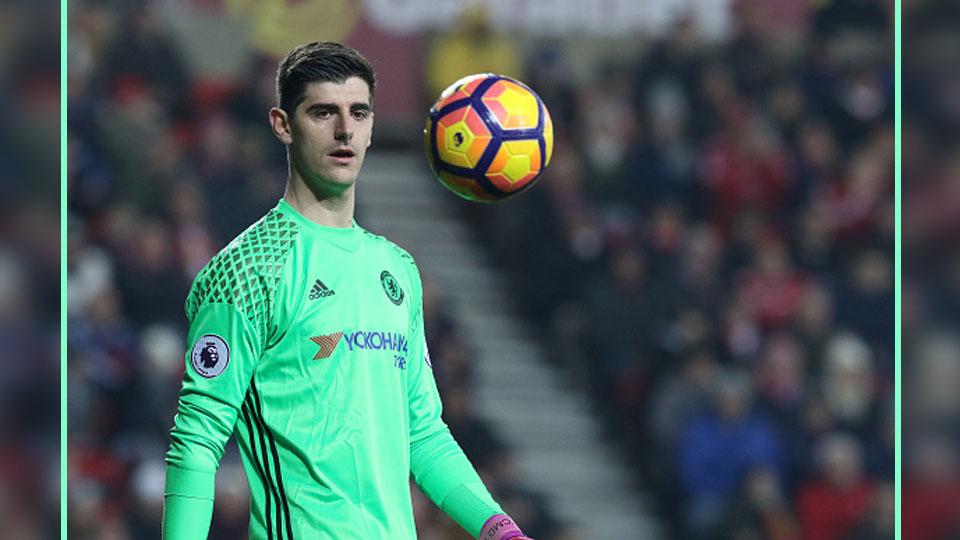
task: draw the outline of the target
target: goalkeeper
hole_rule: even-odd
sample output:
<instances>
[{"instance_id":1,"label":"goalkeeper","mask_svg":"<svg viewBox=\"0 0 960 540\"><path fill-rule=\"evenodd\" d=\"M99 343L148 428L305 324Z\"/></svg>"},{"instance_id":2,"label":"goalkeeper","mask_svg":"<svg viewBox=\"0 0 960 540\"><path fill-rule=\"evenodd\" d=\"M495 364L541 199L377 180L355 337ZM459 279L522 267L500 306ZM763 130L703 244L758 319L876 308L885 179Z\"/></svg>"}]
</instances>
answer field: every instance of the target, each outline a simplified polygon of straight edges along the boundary
<instances>
[{"instance_id":1,"label":"goalkeeper","mask_svg":"<svg viewBox=\"0 0 960 540\"><path fill-rule=\"evenodd\" d=\"M277 205L219 252L196 277L185 304L189 327L185 371L168 452L163 523L164 540L206 539L213 510L215 474L227 440L235 434L251 489L250 539L317 539L416 539L409 485L410 473L427 496L471 535L488 540L524 537L521 531L494 501L441 418L441 405L425 343L420 275L412 257L396 245L359 227L354 220L355 181L371 141L375 79L371 66L357 51L335 43L313 43L295 48L280 63L277 75L278 106L268 112L273 133L288 148L289 174L284 196Z\"/></svg>"}]
</instances>

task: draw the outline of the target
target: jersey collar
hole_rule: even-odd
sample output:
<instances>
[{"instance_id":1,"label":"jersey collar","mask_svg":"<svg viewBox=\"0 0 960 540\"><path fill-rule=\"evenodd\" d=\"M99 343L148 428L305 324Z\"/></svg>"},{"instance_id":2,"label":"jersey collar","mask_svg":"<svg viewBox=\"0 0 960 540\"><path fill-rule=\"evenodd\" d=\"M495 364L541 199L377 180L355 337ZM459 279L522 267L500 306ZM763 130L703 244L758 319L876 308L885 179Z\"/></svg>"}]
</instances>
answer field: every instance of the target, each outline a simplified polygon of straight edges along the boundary
<instances>
[{"instance_id":1,"label":"jersey collar","mask_svg":"<svg viewBox=\"0 0 960 540\"><path fill-rule=\"evenodd\" d=\"M355 220L351 220L351 227L336 227L320 225L304 216L294 208L284 199L280 199L275 209L279 212L300 224L308 235L320 238L338 247L348 251L356 251L360 246L363 236L363 231L357 224Z\"/></svg>"}]
</instances>

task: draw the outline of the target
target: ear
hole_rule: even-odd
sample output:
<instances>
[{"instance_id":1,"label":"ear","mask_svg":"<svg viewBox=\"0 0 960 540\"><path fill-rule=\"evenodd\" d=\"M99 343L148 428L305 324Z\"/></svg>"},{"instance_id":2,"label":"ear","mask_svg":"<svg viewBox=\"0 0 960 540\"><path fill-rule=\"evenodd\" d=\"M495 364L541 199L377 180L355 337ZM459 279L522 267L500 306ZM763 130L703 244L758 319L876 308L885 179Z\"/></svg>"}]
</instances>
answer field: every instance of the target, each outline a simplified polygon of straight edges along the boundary
<instances>
[{"instance_id":1,"label":"ear","mask_svg":"<svg viewBox=\"0 0 960 540\"><path fill-rule=\"evenodd\" d=\"M368 148L370 147L372 143L373 129L373 118L374 114L371 110L370 116L371 120L371 128L366 146Z\"/></svg>"},{"instance_id":2,"label":"ear","mask_svg":"<svg viewBox=\"0 0 960 540\"><path fill-rule=\"evenodd\" d=\"M292 144L292 137L290 121L287 112L277 107L274 107L269 110L268 119L275 136L286 145Z\"/></svg>"}]
</instances>

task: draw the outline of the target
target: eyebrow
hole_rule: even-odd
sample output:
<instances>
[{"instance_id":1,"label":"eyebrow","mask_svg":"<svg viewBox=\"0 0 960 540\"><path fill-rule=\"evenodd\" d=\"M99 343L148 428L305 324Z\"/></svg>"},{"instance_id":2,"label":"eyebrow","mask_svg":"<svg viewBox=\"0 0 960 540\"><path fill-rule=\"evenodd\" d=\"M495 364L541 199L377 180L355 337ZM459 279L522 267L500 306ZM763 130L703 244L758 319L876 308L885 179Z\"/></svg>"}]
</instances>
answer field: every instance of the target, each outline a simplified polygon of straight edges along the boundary
<instances>
[{"instance_id":1,"label":"eyebrow","mask_svg":"<svg viewBox=\"0 0 960 540\"><path fill-rule=\"evenodd\" d=\"M306 108L306 112L309 113L320 110L335 111L339 110L339 106L334 103L315 103ZM361 102L355 102L350 105L350 111L368 111L372 110L369 104Z\"/></svg>"}]
</instances>

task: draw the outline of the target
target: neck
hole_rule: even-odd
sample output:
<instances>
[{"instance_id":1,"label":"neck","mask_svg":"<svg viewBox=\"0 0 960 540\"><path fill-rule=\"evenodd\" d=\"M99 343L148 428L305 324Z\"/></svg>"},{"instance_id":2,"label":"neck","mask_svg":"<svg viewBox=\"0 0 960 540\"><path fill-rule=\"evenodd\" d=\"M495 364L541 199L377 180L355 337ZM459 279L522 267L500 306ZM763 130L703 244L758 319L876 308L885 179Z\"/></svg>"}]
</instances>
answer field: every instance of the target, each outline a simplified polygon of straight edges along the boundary
<instances>
[{"instance_id":1,"label":"neck","mask_svg":"<svg viewBox=\"0 0 960 540\"><path fill-rule=\"evenodd\" d=\"M309 188L307 184L296 171L292 170L288 180L283 198L296 210L308 219L322 226L347 228L351 226L354 217L355 203L355 185L352 185L337 195L328 195L317 193Z\"/></svg>"}]
</instances>

